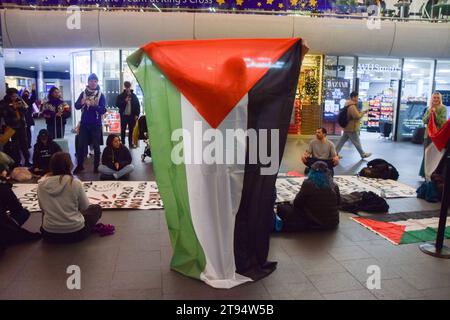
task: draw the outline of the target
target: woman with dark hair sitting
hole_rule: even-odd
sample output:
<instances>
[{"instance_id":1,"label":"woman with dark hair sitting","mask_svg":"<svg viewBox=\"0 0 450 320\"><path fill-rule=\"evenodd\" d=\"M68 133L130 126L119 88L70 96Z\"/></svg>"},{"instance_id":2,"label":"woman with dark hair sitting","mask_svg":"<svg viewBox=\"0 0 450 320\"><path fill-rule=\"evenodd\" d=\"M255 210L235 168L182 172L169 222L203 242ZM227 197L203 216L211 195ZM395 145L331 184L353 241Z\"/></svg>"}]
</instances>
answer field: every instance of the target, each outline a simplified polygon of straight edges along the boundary
<instances>
[{"instance_id":1,"label":"woman with dark hair sitting","mask_svg":"<svg viewBox=\"0 0 450 320\"><path fill-rule=\"evenodd\" d=\"M101 164L98 169L102 174L102 178L107 179L113 177L115 179L119 179L133 171L135 167L131 164L132 158L130 152L121 142L119 136L114 134L110 134L107 139L107 145L103 151L101 160Z\"/></svg>"},{"instance_id":2,"label":"woman with dark hair sitting","mask_svg":"<svg viewBox=\"0 0 450 320\"><path fill-rule=\"evenodd\" d=\"M71 173L73 165L69 153L57 152L52 157L50 161L50 173L39 181L37 192L40 206L42 210L43 218L41 232L44 239L53 242L66 243L80 241L86 238L91 234L102 215L102 208L98 205L90 205L82 184L79 180L74 178Z\"/></svg>"},{"instance_id":3,"label":"woman with dark hair sitting","mask_svg":"<svg viewBox=\"0 0 450 320\"><path fill-rule=\"evenodd\" d=\"M62 151L60 146L49 136L49 132L45 129L40 130L38 135L36 144L34 145L33 160L33 165L31 169L31 172L37 175L43 175L49 172L49 166L51 157L57 152Z\"/></svg>"},{"instance_id":4,"label":"woman with dark hair sitting","mask_svg":"<svg viewBox=\"0 0 450 320\"><path fill-rule=\"evenodd\" d=\"M336 228L339 223L339 213L338 209L340 200L339 188L334 182L327 164L321 161L317 161L312 165L307 178L304 181L292 205L289 204L279 205L277 209L277 215L282 219L283 231L325 230Z\"/></svg>"}]
</instances>

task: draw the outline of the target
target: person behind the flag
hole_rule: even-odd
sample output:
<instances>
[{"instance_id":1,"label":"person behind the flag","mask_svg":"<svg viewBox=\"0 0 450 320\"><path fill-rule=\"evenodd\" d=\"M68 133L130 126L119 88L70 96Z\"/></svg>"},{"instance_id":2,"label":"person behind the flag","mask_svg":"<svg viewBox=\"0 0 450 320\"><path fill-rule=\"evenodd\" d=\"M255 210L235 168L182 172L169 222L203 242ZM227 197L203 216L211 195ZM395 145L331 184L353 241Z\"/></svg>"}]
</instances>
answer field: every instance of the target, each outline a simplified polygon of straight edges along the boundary
<instances>
[{"instance_id":1,"label":"person behind the flag","mask_svg":"<svg viewBox=\"0 0 450 320\"><path fill-rule=\"evenodd\" d=\"M330 171L327 164L322 161L317 161L312 166L307 178L303 183L299 192L296 196L293 202L293 206L289 204L279 205L277 209L277 215L282 219L283 231L327 230L336 228L339 223L339 211L340 195L339 188L334 182Z\"/></svg>"},{"instance_id":2,"label":"person behind the flag","mask_svg":"<svg viewBox=\"0 0 450 320\"><path fill-rule=\"evenodd\" d=\"M134 170L134 166L131 164L132 160L131 154L127 147L122 144L120 138L114 134L110 134L107 139L107 145L103 151L102 158L102 163L99 167L99 171L103 174L103 178L107 179L114 176L114 179L118 179L128 174Z\"/></svg>"},{"instance_id":3,"label":"person behind the flag","mask_svg":"<svg viewBox=\"0 0 450 320\"><path fill-rule=\"evenodd\" d=\"M91 74L88 78L88 84L85 90L80 95L75 104L75 108L82 111L80 127L78 151L76 151L77 155L77 166L74 171L74 175L84 170L83 164L86 156L89 144L92 144L94 149L94 173L98 173L98 167L100 163L100 149L102 130L102 116L106 111L106 100L98 84L98 78L95 74Z\"/></svg>"},{"instance_id":4,"label":"person behind the flag","mask_svg":"<svg viewBox=\"0 0 450 320\"><path fill-rule=\"evenodd\" d=\"M128 125L128 136L129 148L134 148L132 133L140 114L140 104L138 99L136 95L131 88L131 83L128 81L124 81L124 90L121 94L117 96L116 105L119 109L121 125L121 139L124 145L125 143L126 129Z\"/></svg>"},{"instance_id":5,"label":"person behind the flag","mask_svg":"<svg viewBox=\"0 0 450 320\"><path fill-rule=\"evenodd\" d=\"M436 129L439 130L443 127L447 120L447 113L446 106L442 102L442 94L437 91L433 93L431 100L431 104L425 113L423 117L423 125L427 126L432 112L434 115ZM431 143L431 139L428 135L428 131L426 128L425 132L424 143L424 149ZM425 151L424 153L424 158L423 158L420 170L420 176L425 178L425 161L424 163L425 157Z\"/></svg>"},{"instance_id":6,"label":"person behind the flag","mask_svg":"<svg viewBox=\"0 0 450 320\"><path fill-rule=\"evenodd\" d=\"M339 164L339 157L338 157L333 143L327 139L327 130L324 128L317 128L316 131L316 138L311 141L307 149L301 159L307 168L306 173L313 164L318 161L322 161L326 163L329 169L333 172L333 168Z\"/></svg>"},{"instance_id":7,"label":"person behind the flag","mask_svg":"<svg viewBox=\"0 0 450 320\"><path fill-rule=\"evenodd\" d=\"M72 163L69 153L57 152L52 157L50 161L50 173L42 178L38 184L37 192L39 204L43 216L41 230L43 238L51 242L63 243L67 243L80 241L86 238L91 234L102 215L102 208L98 205L91 205L85 192L81 181L73 177L71 172L72 168Z\"/></svg>"}]
</instances>

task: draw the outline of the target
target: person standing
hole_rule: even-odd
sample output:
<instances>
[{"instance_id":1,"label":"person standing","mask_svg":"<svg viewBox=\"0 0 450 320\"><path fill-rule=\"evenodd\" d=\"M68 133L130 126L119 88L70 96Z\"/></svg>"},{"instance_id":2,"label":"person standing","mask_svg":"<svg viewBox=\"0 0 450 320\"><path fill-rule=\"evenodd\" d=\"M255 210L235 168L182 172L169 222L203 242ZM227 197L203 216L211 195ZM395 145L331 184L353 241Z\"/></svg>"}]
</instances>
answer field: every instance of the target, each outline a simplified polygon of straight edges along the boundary
<instances>
[{"instance_id":1,"label":"person standing","mask_svg":"<svg viewBox=\"0 0 450 320\"><path fill-rule=\"evenodd\" d=\"M31 96L29 90L25 89L22 93L22 99L28 106L25 116L27 128L26 129L27 133L28 145L28 149L32 148L31 147L32 136L31 131L31 127L35 125L33 114L34 108L33 110L33 105L36 101L36 93L35 86L33 83L32 87Z\"/></svg>"},{"instance_id":2,"label":"person standing","mask_svg":"<svg viewBox=\"0 0 450 320\"><path fill-rule=\"evenodd\" d=\"M338 143L336 147L336 152L339 154L342 148L346 141L350 139L359 153L362 159L370 157L372 154L369 152L365 152L362 148L359 135L360 125L360 120L365 113L367 113L367 109L360 112L358 110L358 92L354 91L350 95L350 99L345 103L345 107L347 107L347 117L348 121L347 125L344 129L344 132Z\"/></svg>"},{"instance_id":3,"label":"person standing","mask_svg":"<svg viewBox=\"0 0 450 320\"><path fill-rule=\"evenodd\" d=\"M52 87L49 91L47 99L42 108L42 114L46 120L47 130L51 139L55 139L64 138L66 119L70 117L70 108L68 104L61 99L61 95L60 90L56 87Z\"/></svg>"},{"instance_id":4,"label":"person standing","mask_svg":"<svg viewBox=\"0 0 450 320\"><path fill-rule=\"evenodd\" d=\"M106 111L106 100L98 84L98 78L95 74L91 74L88 78L88 84L85 90L80 95L75 104L75 108L82 111L79 134L79 143L77 151L77 166L74 171L74 175L84 170L83 164L86 157L89 144L92 144L94 149L94 173L98 173L98 167L100 163L100 140L102 132L102 116Z\"/></svg>"},{"instance_id":5,"label":"person standing","mask_svg":"<svg viewBox=\"0 0 450 320\"><path fill-rule=\"evenodd\" d=\"M121 122L121 140L125 145L125 141L126 129L128 125L128 138L129 148L135 147L132 142L132 135L136 122L139 117L140 113L140 104L138 99L131 88L131 83L128 81L124 81L124 90L121 94L117 96L116 105L119 109L120 116Z\"/></svg>"},{"instance_id":6,"label":"person standing","mask_svg":"<svg viewBox=\"0 0 450 320\"><path fill-rule=\"evenodd\" d=\"M18 149L22 154L25 161L25 166L29 167L31 166L30 159L30 154L28 148L28 142L26 128L26 122L25 115L29 106L20 98L18 90L14 88L9 88L6 93L6 95L0 103L0 107L6 126L12 128L15 132L11 138L13 147ZM16 166L20 166L21 159L19 154L17 159L13 157L16 162Z\"/></svg>"},{"instance_id":7,"label":"person standing","mask_svg":"<svg viewBox=\"0 0 450 320\"><path fill-rule=\"evenodd\" d=\"M442 95L438 92L434 92L432 96L431 102L431 106L427 110L424 115L423 120L424 125L427 126L430 118L432 112L434 114L435 124L437 129L440 130L447 120L447 113L446 106L442 102ZM419 173L422 177L426 178L425 171L425 148L432 143L431 139L428 135L428 131L429 130L425 129L424 140L424 155Z\"/></svg>"}]
</instances>

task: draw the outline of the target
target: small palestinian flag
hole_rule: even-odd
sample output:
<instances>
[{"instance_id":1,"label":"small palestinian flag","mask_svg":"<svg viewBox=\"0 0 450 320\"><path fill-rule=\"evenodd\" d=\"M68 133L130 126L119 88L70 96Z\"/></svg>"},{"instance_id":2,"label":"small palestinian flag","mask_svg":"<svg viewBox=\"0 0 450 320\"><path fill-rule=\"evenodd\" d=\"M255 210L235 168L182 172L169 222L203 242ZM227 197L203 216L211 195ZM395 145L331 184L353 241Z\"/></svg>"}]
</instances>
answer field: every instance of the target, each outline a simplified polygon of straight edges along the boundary
<instances>
[{"instance_id":1,"label":"small palestinian flag","mask_svg":"<svg viewBox=\"0 0 450 320\"><path fill-rule=\"evenodd\" d=\"M302 44L301 39L230 39L224 40L172 41L151 43L143 47L128 58L128 62L144 93L145 105L155 175L164 205L173 252L171 268L188 276L202 280L213 287L228 288L266 276L275 269L275 264L267 262L270 235L274 222L273 207L276 195L275 183L287 136L300 71Z\"/></svg>"},{"instance_id":2,"label":"small palestinian flag","mask_svg":"<svg viewBox=\"0 0 450 320\"><path fill-rule=\"evenodd\" d=\"M356 217L351 219L360 224L396 245L432 241L436 240L438 224L439 224L439 211L423 211L421 212L414 212L393 214L389 214L376 217L376 221L374 218L368 218ZM450 217L449 217L446 224L445 235L446 238L450 238Z\"/></svg>"}]
</instances>

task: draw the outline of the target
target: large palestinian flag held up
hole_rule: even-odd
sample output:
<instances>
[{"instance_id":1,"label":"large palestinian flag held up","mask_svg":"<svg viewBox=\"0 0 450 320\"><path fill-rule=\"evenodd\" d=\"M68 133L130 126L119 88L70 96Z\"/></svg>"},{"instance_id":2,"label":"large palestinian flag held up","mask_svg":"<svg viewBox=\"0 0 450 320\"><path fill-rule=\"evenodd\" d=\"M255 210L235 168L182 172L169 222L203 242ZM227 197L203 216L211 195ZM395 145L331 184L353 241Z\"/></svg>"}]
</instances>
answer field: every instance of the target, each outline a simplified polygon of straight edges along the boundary
<instances>
[{"instance_id":1,"label":"large palestinian flag held up","mask_svg":"<svg viewBox=\"0 0 450 320\"><path fill-rule=\"evenodd\" d=\"M260 279L275 270L275 263L268 263L269 237L273 224L273 205L276 197L275 184L279 164L284 150L300 69L302 54L302 43L300 39L230 39L224 40L172 41L151 43L141 48L128 58L128 63L144 92L145 104L155 175L164 204L173 252L171 268L188 276L199 279L216 288L230 288L245 282Z\"/></svg>"}]
</instances>

